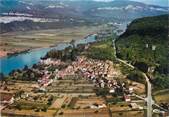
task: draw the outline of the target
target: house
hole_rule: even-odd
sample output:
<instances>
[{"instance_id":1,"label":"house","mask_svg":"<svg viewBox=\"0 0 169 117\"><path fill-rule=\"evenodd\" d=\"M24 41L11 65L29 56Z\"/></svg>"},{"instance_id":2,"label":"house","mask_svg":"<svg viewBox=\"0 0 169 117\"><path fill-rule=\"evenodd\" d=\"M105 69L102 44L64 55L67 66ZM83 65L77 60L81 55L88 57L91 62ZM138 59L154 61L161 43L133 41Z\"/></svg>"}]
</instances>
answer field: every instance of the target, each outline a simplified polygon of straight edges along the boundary
<instances>
[{"instance_id":1,"label":"house","mask_svg":"<svg viewBox=\"0 0 169 117\"><path fill-rule=\"evenodd\" d=\"M101 84L101 88L104 88L105 87L105 83L103 82L101 82L100 86Z\"/></svg>"},{"instance_id":2,"label":"house","mask_svg":"<svg viewBox=\"0 0 169 117\"><path fill-rule=\"evenodd\" d=\"M47 65L51 63L51 59L49 58L45 60L41 60L40 63L47 64Z\"/></svg>"},{"instance_id":3,"label":"house","mask_svg":"<svg viewBox=\"0 0 169 117\"><path fill-rule=\"evenodd\" d=\"M105 104L102 104L98 105L99 110L100 109L103 108L106 108L106 105Z\"/></svg>"},{"instance_id":4,"label":"house","mask_svg":"<svg viewBox=\"0 0 169 117\"><path fill-rule=\"evenodd\" d=\"M23 93L22 95L21 93L21 98L25 99L25 98L29 97L29 94L27 93Z\"/></svg>"},{"instance_id":5,"label":"house","mask_svg":"<svg viewBox=\"0 0 169 117\"><path fill-rule=\"evenodd\" d=\"M155 71L155 67L149 67L148 70L148 72L153 73Z\"/></svg>"},{"instance_id":6,"label":"house","mask_svg":"<svg viewBox=\"0 0 169 117\"><path fill-rule=\"evenodd\" d=\"M98 109L98 106L96 105L91 105L90 108L93 109Z\"/></svg>"},{"instance_id":7,"label":"house","mask_svg":"<svg viewBox=\"0 0 169 117\"><path fill-rule=\"evenodd\" d=\"M124 95L124 99L126 102L130 102L131 100L130 96L126 95Z\"/></svg>"},{"instance_id":8,"label":"house","mask_svg":"<svg viewBox=\"0 0 169 117\"><path fill-rule=\"evenodd\" d=\"M89 107L92 109L97 109L106 108L106 105L104 104L93 104Z\"/></svg>"},{"instance_id":9,"label":"house","mask_svg":"<svg viewBox=\"0 0 169 117\"><path fill-rule=\"evenodd\" d=\"M155 51L156 49L156 45L152 45L152 50Z\"/></svg>"},{"instance_id":10,"label":"house","mask_svg":"<svg viewBox=\"0 0 169 117\"><path fill-rule=\"evenodd\" d=\"M134 109L139 109L139 105L135 104L137 103L132 103L130 104L133 110Z\"/></svg>"},{"instance_id":11,"label":"house","mask_svg":"<svg viewBox=\"0 0 169 117\"><path fill-rule=\"evenodd\" d=\"M40 87L39 90L39 91L46 92L47 91L44 87Z\"/></svg>"},{"instance_id":12,"label":"house","mask_svg":"<svg viewBox=\"0 0 169 117\"><path fill-rule=\"evenodd\" d=\"M129 87L129 93L133 93L133 87Z\"/></svg>"},{"instance_id":13,"label":"house","mask_svg":"<svg viewBox=\"0 0 169 117\"><path fill-rule=\"evenodd\" d=\"M109 93L115 93L115 89L113 88L112 87L109 91Z\"/></svg>"}]
</instances>

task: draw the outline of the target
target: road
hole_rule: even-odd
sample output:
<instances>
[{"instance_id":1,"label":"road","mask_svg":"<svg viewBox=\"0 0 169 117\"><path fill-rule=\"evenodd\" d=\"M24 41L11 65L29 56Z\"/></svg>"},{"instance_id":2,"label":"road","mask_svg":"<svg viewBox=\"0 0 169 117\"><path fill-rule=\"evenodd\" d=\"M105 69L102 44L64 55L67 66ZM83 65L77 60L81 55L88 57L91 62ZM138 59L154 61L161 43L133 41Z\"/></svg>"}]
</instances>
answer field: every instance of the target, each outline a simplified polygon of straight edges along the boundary
<instances>
[{"instance_id":1,"label":"road","mask_svg":"<svg viewBox=\"0 0 169 117\"><path fill-rule=\"evenodd\" d=\"M147 96L145 100L147 103L147 117L152 117L152 106L154 102L152 98L152 89L151 84L148 77L147 76L144 72L140 71L146 80L147 84ZM136 68L132 65L123 60L118 58L116 55L116 52L117 54L116 50L117 51L116 47L115 42L115 38L113 41L113 47L115 51L114 53L115 55L114 55L116 59L117 60L122 63L128 66L133 69L134 69Z\"/></svg>"},{"instance_id":2,"label":"road","mask_svg":"<svg viewBox=\"0 0 169 117\"><path fill-rule=\"evenodd\" d=\"M142 73L145 78L146 78L147 86L147 99L146 97L147 105L147 117L152 117L152 106L154 101L152 99L152 91L151 84L149 80L149 79L145 73Z\"/></svg>"}]
</instances>

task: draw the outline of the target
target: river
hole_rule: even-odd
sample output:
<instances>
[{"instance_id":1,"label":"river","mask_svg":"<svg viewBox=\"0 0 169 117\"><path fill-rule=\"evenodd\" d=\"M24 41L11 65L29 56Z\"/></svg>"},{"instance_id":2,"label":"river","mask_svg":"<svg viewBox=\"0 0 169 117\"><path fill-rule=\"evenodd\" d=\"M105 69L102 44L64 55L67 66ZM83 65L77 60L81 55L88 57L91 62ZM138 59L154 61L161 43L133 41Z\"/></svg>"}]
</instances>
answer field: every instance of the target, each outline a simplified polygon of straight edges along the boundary
<instances>
[{"instance_id":1,"label":"river","mask_svg":"<svg viewBox=\"0 0 169 117\"><path fill-rule=\"evenodd\" d=\"M23 69L26 64L29 68L30 67L34 64L38 63L40 61L41 57L44 57L46 53L52 49L61 50L62 50L67 47L71 45L67 43L62 43L60 44L59 44L55 47L45 48L32 50L25 53L21 53L16 55L10 56L8 56L0 58L0 72L4 74L4 75L8 75L12 70L19 69ZM95 42L96 41L95 39L95 35L90 35L92 36L89 36L85 39L76 40L75 44L77 45L80 44L86 44L91 42Z\"/></svg>"}]
</instances>

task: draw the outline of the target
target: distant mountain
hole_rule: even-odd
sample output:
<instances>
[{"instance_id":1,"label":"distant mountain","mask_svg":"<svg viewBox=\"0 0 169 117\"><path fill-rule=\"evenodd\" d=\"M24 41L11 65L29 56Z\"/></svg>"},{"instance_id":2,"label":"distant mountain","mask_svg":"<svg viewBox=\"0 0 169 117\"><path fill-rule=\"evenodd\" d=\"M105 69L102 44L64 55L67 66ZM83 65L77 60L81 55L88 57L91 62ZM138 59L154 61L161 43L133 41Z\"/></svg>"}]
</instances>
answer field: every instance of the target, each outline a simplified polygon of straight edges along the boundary
<instances>
[{"instance_id":1,"label":"distant mountain","mask_svg":"<svg viewBox=\"0 0 169 117\"><path fill-rule=\"evenodd\" d=\"M135 2L127 0L123 1L124 2L117 0L110 2L105 2L91 1L85 0L87 1L65 0L12 0L0 0L0 12L1 16L0 23L4 23L3 26L8 25L10 29L13 24L10 22L15 21L23 22L23 20L30 20L34 22L43 22L45 23L50 21L51 22L55 22L63 24L65 22L69 24L78 22L82 22L82 25L84 22L97 23L102 23L110 21L118 22L131 21L136 18L138 18L148 16L153 16L162 14L166 14L168 13L168 9L167 7L163 7L151 5L147 5L139 2ZM2 32L7 32L7 30L2 29L1 33ZM36 19L38 18L43 18L41 19ZM11 23L9 24L6 23Z\"/></svg>"},{"instance_id":2,"label":"distant mountain","mask_svg":"<svg viewBox=\"0 0 169 117\"><path fill-rule=\"evenodd\" d=\"M135 2L127 0L123 1L119 0L117 0L110 2L103 2L89 1L85 1L55 0L5 0L0 0L0 9L1 9L0 13L20 13L33 15L35 17L59 18L71 18L69 17L76 18L86 18L95 19L99 18L108 19L108 18L120 20L125 20L125 19L129 20L134 19L140 17L147 16L152 15L150 16L168 13L168 9L167 7L163 7L151 5L147 5L139 2Z\"/></svg>"},{"instance_id":3,"label":"distant mountain","mask_svg":"<svg viewBox=\"0 0 169 117\"><path fill-rule=\"evenodd\" d=\"M91 9L88 11L86 12L88 13L93 17L97 17L105 19L120 21L126 21L126 20L130 21L137 18L148 16L153 16L162 14L166 14L168 12L168 8L166 7L162 7L151 5L147 5L142 3L130 1L115 1L108 3L104 3L101 5Z\"/></svg>"}]
</instances>

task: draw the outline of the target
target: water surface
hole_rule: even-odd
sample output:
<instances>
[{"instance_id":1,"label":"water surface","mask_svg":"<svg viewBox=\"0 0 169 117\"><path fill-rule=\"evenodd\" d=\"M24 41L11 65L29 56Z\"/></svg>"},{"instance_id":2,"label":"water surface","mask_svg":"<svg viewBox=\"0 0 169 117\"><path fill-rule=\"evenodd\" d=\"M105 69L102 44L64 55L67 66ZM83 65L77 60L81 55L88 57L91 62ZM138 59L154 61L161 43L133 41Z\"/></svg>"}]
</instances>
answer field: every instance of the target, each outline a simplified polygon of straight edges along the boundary
<instances>
[{"instance_id":1,"label":"water surface","mask_svg":"<svg viewBox=\"0 0 169 117\"><path fill-rule=\"evenodd\" d=\"M70 46L70 44L62 43L60 45L59 43L56 47L46 48L32 50L30 51L25 53L21 53L17 55L13 56L8 56L0 58L0 72L4 74L4 75L8 75L12 70L19 69L23 69L26 64L29 68L30 67L34 64L38 63L40 60L40 58L45 56L47 52L51 50L52 49L61 50L69 46ZM85 39L81 39L76 41L75 43L76 45L79 44L85 44L90 42L94 42L95 40L95 35L92 35L90 36Z\"/></svg>"}]
</instances>

